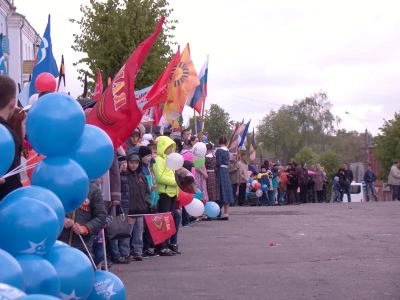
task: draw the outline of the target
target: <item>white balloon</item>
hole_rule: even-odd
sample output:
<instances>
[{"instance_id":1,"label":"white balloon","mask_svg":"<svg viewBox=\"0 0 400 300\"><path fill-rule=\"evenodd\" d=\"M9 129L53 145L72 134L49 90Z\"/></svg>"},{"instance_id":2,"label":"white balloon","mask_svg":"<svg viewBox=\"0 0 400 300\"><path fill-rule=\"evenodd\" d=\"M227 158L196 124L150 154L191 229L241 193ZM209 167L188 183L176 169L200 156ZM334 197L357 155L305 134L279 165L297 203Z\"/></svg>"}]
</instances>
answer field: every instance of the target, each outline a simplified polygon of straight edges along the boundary
<instances>
[{"instance_id":1,"label":"white balloon","mask_svg":"<svg viewBox=\"0 0 400 300\"><path fill-rule=\"evenodd\" d=\"M263 191L261 190L257 190L256 192L256 196L259 197L261 197L263 195Z\"/></svg>"},{"instance_id":2,"label":"white balloon","mask_svg":"<svg viewBox=\"0 0 400 300\"><path fill-rule=\"evenodd\" d=\"M185 209L188 214L194 217L198 217L204 214L204 207L203 203L199 200L195 198L195 199L185 206Z\"/></svg>"},{"instance_id":3,"label":"white balloon","mask_svg":"<svg viewBox=\"0 0 400 300\"><path fill-rule=\"evenodd\" d=\"M193 147L192 152L195 158L196 157L205 157L207 153L207 149L206 144L202 142L197 142Z\"/></svg>"},{"instance_id":4,"label":"white balloon","mask_svg":"<svg viewBox=\"0 0 400 300\"><path fill-rule=\"evenodd\" d=\"M39 94L34 94L30 97L29 102L29 104L32 105L37 101Z\"/></svg>"},{"instance_id":5,"label":"white balloon","mask_svg":"<svg viewBox=\"0 0 400 300\"><path fill-rule=\"evenodd\" d=\"M174 170L174 171L179 169L183 166L184 160L183 156L181 154L177 153L172 153L168 155L166 159L166 166L172 170Z\"/></svg>"}]
</instances>

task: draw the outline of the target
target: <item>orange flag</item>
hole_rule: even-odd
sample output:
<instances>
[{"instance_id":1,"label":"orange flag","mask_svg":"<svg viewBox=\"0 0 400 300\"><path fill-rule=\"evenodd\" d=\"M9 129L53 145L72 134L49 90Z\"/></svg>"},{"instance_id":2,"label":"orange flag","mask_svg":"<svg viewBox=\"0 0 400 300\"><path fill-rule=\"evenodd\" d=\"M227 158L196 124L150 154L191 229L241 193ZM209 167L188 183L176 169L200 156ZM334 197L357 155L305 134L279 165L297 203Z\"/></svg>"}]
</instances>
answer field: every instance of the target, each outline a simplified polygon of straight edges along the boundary
<instances>
[{"instance_id":1,"label":"orange flag","mask_svg":"<svg viewBox=\"0 0 400 300\"><path fill-rule=\"evenodd\" d=\"M100 69L97 70L97 75L95 87L94 91L91 98L94 100L98 100L100 99L103 92L103 84L102 77Z\"/></svg>"},{"instance_id":2,"label":"orange flag","mask_svg":"<svg viewBox=\"0 0 400 300\"><path fill-rule=\"evenodd\" d=\"M174 68L172 77L170 82L168 86L166 106L164 109L164 111L169 119L178 120L185 106L186 102L189 97L192 97L195 89L200 83L199 79L190 55L190 48L188 43L181 55L180 60L176 67Z\"/></svg>"}]
</instances>

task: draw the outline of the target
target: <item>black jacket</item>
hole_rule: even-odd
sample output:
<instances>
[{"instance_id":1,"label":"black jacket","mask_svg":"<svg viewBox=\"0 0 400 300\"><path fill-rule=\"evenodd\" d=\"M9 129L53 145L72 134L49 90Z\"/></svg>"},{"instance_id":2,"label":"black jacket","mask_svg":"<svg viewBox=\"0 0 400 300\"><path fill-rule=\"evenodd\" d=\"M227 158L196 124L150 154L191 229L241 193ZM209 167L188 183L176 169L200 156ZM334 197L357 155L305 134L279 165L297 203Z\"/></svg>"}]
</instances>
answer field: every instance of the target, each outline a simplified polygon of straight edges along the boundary
<instances>
[{"instance_id":1,"label":"black jacket","mask_svg":"<svg viewBox=\"0 0 400 300\"><path fill-rule=\"evenodd\" d=\"M139 168L134 172L128 169L127 174L129 194L129 214L146 214L150 205L150 192L146 177L142 173L142 163L140 159ZM140 156L138 152L133 151L129 149L126 154L127 159L129 164L129 158L134 154L138 154L140 158Z\"/></svg>"},{"instance_id":2,"label":"black jacket","mask_svg":"<svg viewBox=\"0 0 400 300\"><path fill-rule=\"evenodd\" d=\"M98 233L105 225L107 213L106 213L102 194L100 189L95 183L90 183L90 187L87 199L78 209L73 212L67 214L66 217L72 219L79 224L87 227L89 231L88 235L82 235L83 240L88 248L91 249L93 243L94 235ZM78 235L73 232L72 228L64 228L64 229L58 239L59 240L68 244L75 248L79 249L86 253L86 252Z\"/></svg>"},{"instance_id":3,"label":"black jacket","mask_svg":"<svg viewBox=\"0 0 400 300\"><path fill-rule=\"evenodd\" d=\"M15 146L15 152L14 159L7 173L16 168L21 164L22 142L18 136L11 128L6 121L0 116L0 124L4 126L9 130L13 137ZM6 196L13 191L23 186L20 179L20 173L9 177L5 179L5 183L0 185L0 201ZM1 176L5 174L0 174Z\"/></svg>"}]
</instances>

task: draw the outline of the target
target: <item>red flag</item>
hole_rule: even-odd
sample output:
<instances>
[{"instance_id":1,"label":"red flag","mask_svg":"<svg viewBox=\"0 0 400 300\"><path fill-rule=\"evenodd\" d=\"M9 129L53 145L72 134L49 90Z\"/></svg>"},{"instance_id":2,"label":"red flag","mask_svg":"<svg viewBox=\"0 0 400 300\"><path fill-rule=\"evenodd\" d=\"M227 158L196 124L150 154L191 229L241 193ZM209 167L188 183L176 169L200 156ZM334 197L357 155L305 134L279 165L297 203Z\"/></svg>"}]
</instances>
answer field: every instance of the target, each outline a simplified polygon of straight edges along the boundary
<instances>
[{"instance_id":1,"label":"red flag","mask_svg":"<svg viewBox=\"0 0 400 300\"><path fill-rule=\"evenodd\" d=\"M155 245L160 244L176 233L176 229L172 214L170 213L163 213L161 214L149 215L145 215L144 217L151 236Z\"/></svg>"},{"instance_id":2,"label":"red flag","mask_svg":"<svg viewBox=\"0 0 400 300\"><path fill-rule=\"evenodd\" d=\"M91 98L94 100L98 100L100 99L103 92L103 84L102 77L100 69L97 70L97 75L95 87L93 94Z\"/></svg>"},{"instance_id":3,"label":"red flag","mask_svg":"<svg viewBox=\"0 0 400 300\"><path fill-rule=\"evenodd\" d=\"M144 110L157 105L158 104L166 101L167 97L167 88L170 80L175 68L179 62L180 58L180 48L178 45L178 49L170 62L155 83L146 96L148 102L143 106L143 110Z\"/></svg>"},{"instance_id":4,"label":"red flag","mask_svg":"<svg viewBox=\"0 0 400 300\"><path fill-rule=\"evenodd\" d=\"M138 107L134 92L134 83L137 75L147 55L157 38L162 29L165 17L162 17L152 35L150 36L137 47L113 79L111 83L96 104L94 108L89 114L87 118L87 124L91 124L97 126L102 129L108 134L112 141L115 149L122 145L133 131L139 124L142 117L142 113Z\"/></svg>"},{"instance_id":5,"label":"red flag","mask_svg":"<svg viewBox=\"0 0 400 300\"><path fill-rule=\"evenodd\" d=\"M153 116L153 125L158 126L159 123L162 116L163 107L160 105L158 105L154 107Z\"/></svg>"}]
</instances>

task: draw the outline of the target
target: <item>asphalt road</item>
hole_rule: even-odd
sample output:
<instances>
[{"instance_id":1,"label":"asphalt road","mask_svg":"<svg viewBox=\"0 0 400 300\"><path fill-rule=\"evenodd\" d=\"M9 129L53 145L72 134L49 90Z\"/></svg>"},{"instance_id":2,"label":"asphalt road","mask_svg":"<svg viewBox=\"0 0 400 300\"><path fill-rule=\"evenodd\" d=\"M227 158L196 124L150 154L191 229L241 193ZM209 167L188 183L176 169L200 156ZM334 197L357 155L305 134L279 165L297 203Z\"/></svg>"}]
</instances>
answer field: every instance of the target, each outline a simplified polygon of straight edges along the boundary
<instances>
[{"instance_id":1,"label":"asphalt road","mask_svg":"<svg viewBox=\"0 0 400 300\"><path fill-rule=\"evenodd\" d=\"M182 254L174 257L158 257L121 266L114 265L110 270L118 275L125 283L128 293L128 299L168 300L187 299L273 300L334 299L400 299L400 202L380 202L376 203L355 203L307 204L296 206L272 207L236 207L231 209L229 221L204 221L196 223L192 228L180 228L179 237L179 244Z\"/></svg>"}]
</instances>

